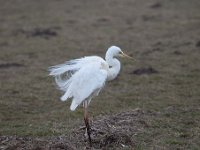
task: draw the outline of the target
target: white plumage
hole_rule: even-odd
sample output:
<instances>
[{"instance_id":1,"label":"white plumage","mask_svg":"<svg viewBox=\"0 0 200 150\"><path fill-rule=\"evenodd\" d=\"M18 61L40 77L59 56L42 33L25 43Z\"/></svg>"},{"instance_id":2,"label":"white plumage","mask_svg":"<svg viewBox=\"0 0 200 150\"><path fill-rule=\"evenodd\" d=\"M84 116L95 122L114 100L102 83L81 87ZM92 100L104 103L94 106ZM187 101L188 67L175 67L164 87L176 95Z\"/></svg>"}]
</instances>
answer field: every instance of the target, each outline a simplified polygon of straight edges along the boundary
<instances>
[{"instance_id":1,"label":"white plumage","mask_svg":"<svg viewBox=\"0 0 200 150\"><path fill-rule=\"evenodd\" d=\"M119 47L115 46L111 46L107 51L106 53L105 60L100 57L96 56L89 56L73 60L68 61L63 64L57 65L49 68L50 74L48 75L54 76L57 84L60 90L64 91L64 95L61 98L62 101L66 101L67 99L72 98L72 102L70 108L73 112L81 103L83 103L84 109L84 117L86 128L86 129L89 139L90 144L91 146L90 128L88 119L87 108L92 98L92 97L97 96L100 91L103 87L106 81L109 81L115 79L119 73L120 69L120 63L118 59L115 58L120 56L124 57L128 57L131 58L131 57L123 53Z\"/></svg>"},{"instance_id":2,"label":"white plumage","mask_svg":"<svg viewBox=\"0 0 200 150\"><path fill-rule=\"evenodd\" d=\"M105 60L98 56L89 56L81 58L68 61L63 64L57 65L49 68L50 74L48 75L54 76L59 89L65 92L61 99L63 101L68 100L66 99L72 98L72 103L70 107L70 108L73 112L79 104L80 105L82 102L87 101L87 107L92 97L98 95L98 94L103 87L106 81L113 80L118 74L120 70L120 63L116 58L116 57L121 56L128 56L123 53L119 47L115 46L111 46L106 53L106 55Z\"/></svg>"}]
</instances>

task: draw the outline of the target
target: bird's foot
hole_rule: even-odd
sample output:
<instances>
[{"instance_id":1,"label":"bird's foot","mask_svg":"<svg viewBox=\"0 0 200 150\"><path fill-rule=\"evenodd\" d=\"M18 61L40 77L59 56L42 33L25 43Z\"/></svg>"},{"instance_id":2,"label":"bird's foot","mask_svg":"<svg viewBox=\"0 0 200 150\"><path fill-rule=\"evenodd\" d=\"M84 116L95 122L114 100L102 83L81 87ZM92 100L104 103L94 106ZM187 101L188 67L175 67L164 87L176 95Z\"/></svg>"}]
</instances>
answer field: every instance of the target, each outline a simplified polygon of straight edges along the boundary
<instances>
[{"instance_id":1,"label":"bird's foot","mask_svg":"<svg viewBox=\"0 0 200 150\"><path fill-rule=\"evenodd\" d=\"M87 127L84 128L85 130L84 136L87 138L89 138L89 136L91 133L91 128L89 128L89 131Z\"/></svg>"},{"instance_id":2,"label":"bird's foot","mask_svg":"<svg viewBox=\"0 0 200 150\"><path fill-rule=\"evenodd\" d=\"M85 130L85 135L84 133L85 139L86 137L89 141L90 147L92 146L91 133L91 129L86 127Z\"/></svg>"},{"instance_id":3,"label":"bird's foot","mask_svg":"<svg viewBox=\"0 0 200 150\"><path fill-rule=\"evenodd\" d=\"M86 130L86 126L82 126L77 130Z\"/></svg>"}]
</instances>

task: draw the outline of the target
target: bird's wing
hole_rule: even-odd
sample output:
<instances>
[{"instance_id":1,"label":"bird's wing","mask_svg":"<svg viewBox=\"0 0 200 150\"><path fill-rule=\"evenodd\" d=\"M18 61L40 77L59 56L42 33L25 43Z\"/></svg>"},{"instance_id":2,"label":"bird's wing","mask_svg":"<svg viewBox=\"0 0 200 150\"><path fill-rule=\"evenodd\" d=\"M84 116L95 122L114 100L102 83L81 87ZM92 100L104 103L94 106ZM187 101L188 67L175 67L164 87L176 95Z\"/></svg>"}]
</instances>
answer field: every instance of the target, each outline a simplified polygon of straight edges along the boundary
<instances>
[{"instance_id":1,"label":"bird's wing","mask_svg":"<svg viewBox=\"0 0 200 150\"><path fill-rule=\"evenodd\" d=\"M79 70L80 68L85 66L86 64L90 64L90 63L98 61L102 61L103 59L101 57L95 56L87 56L82 58L81 58L68 61L65 62L65 63L49 67L50 74L48 75L55 76L60 75L71 71L71 72Z\"/></svg>"},{"instance_id":2,"label":"bird's wing","mask_svg":"<svg viewBox=\"0 0 200 150\"><path fill-rule=\"evenodd\" d=\"M66 99L66 97L73 97L72 103L70 107L71 110L75 110L77 106L87 99L90 98L99 92L104 85L106 81L107 77L107 71L104 69L102 69L102 64L98 62L94 62L96 63L89 64L83 67L78 71L71 77L72 81L68 89L64 95L63 95L62 99Z\"/></svg>"},{"instance_id":3,"label":"bird's wing","mask_svg":"<svg viewBox=\"0 0 200 150\"><path fill-rule=\"evenodd\" d=\"M78 71L82 68L90 64L92 64L98 62L105 62L101 57L95 56L89 56L85 57L68 61L66 62L65 63L50 67L49 69L50 73L48 74L55 77L55 80L60 90L64 91L68 91L67 90L72 81L71 77Z\"/></svg>"}]
</instances>

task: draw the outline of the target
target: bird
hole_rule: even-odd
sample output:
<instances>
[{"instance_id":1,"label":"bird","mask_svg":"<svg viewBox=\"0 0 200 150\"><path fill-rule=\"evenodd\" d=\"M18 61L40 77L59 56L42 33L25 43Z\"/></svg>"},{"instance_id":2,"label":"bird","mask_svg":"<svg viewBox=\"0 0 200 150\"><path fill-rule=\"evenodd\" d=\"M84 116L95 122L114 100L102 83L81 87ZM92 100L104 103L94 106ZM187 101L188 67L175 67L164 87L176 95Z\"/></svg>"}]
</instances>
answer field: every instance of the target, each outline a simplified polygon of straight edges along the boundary
<instances>
[{"instance_id":1,"label":"bird","mask_svg":"<svg viewBox=\"0 0 200 150\"><path fill-rule=\"evenodd\" d=\"M71 111L75 111L78 106L82 104L84 109L84 118L86 133L88 136L89 142L91 146L90 128L88 116L88 107L93 97L97 96L104 86L107 81L114 80L118 75L120 71L121 65L120 61L116 58L123 57L129 58L134 60L134 58L126 54L117 46L112 46L108 48L105 56L105 60L98 56L87 56L80 58L67 61L65 63L49 67L49 75L54 77L57 85L60 90L65 93L60 97L61 101L65 101L72 98L72 102L70 108Z\"/></svg>"}]
</instances>

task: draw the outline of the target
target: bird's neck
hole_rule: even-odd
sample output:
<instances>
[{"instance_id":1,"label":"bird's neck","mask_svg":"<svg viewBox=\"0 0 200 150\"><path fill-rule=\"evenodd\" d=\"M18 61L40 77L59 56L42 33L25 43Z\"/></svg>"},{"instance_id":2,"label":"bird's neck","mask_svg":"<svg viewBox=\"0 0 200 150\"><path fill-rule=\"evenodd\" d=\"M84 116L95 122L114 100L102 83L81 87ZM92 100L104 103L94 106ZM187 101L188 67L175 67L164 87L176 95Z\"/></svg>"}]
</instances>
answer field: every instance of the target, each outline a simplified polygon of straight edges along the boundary
<instances>
[{"instance_id":1,"label":"bird's neck","mask_svg":"<svg viewBox=\"0 0 200 150\"><path fill-rule=\"evenodd\" d=\"M112 80L116 78L120 71L120 64L119 60L118 60L115 58L106 56L106 58L105 59L109 66L108 73L107 81L108 79L108 81Z\"/></svg>"}]
</instances>

